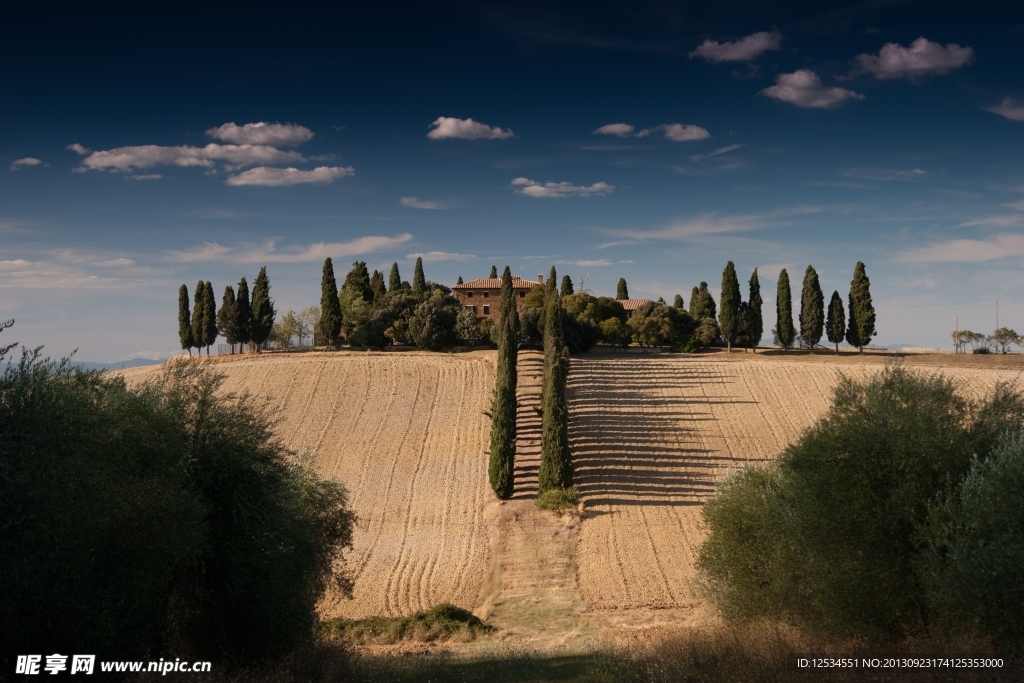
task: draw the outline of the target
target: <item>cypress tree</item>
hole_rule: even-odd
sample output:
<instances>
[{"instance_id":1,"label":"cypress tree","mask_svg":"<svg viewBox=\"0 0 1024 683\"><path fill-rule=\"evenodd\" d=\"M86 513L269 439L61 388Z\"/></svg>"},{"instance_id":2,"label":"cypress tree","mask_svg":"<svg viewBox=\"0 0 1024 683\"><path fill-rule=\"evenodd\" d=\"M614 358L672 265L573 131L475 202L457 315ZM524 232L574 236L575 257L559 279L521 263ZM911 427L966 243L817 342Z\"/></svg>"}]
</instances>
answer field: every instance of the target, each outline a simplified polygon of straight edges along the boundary
<instances>
[{"instance_id":1,"label":"cypress tree","mask_svg":"<svg viewBox=\"0 0 1024 683\"><path fill-rule=\"evenodd\" d=\"M788 274L786 269L781 269L778 281L776 306L777 310L776 336L783 349L788 349L793 343L795 336L795 331L792 316L792 299Z\"/></svg>"},{"instance_id":2,"label":"cypress tree","mask_svg":"<svg viewBox=\"0 0 1024 683\"><path fill-rule=\"evenodd\" d=\"M677 293L674 298L673 307L679 311L685 310L685 306L683 298L680 294Z\"/></svg>"},{"instance_id":3,"label":"cypress tree","mask_svg":"<svg viewBox=\"0 0 1024 683\"><path fill-rule=\"evenodd\" d=\"M269 336L274 322L276 312L269 294L270 286L265 265L260 271L253 286L252 301L251 342L259 349Z\"/></svg>"},{"instance_id":4,"label":"cypress tree","mask_svg":"<svg viewBox=\"0 0 1024 683\"><path fill-rule=\"evenodd\" d=\"M359 295L365 302L369 302L373 300L373 292L367 267L365 262L361 261L357 261L352 264L352 268L346 276L343 288L351 291Z\"/></svg>"},{"instance_id":5,"label":"cypress tree","mask_svg":"<svg viewBox=\"0 0 1024 683\"><path fill-rule=\"evenodd\" d=\"M328 256L325 260L322 271L321 294L320 308L321 314L317 329L329 348L336 346L339 338L343 320L343 316L338 295L338 291L334 272L332 259Z\"/></svg>"},{"instance_id":6,"label":"cypress tree","mask_svg":"<svg viewBox=\"0 0 1024 683\"><path fill-rule=\"evenodd\" d=\"M617 289L616 300L628 300L629 298L628 289L626 281L624 278L620 278L617 284Z\"/></svg>"},{"instance_id":7,"label":"cypress tree","mask_svg":"<svg viewBox=\"0 0 1024 683\"><path fill-rule=\"evenodd\" d=\"M193 343L197 350L198 355L202 356L202 349L205 345L205 332L206 326L204 309L205 309L206 300L204 292L205 288L205 281L199 280L193 294L194 300L191 328Z\"/></svg>"},{"instance_id":8,"label":"cypress tree","mask_svg":"<svg viewBox=\"0 0 1024 683\"><path fill-rule=\"evenodd\" d=\"M574 294L574 288L572 280L569 275L564 275L561 282L560 293L562 297Z\"/></svg>"},{"instance_id":9,"label":"cypress tree","mask_svg":"<svg viewBox=\"0 0 1024 683\"><path fill-rule=\"evenodd\" d=\"M217 326L220 333L225 337L226 341L231 347L231 353L234 354L234 349L235 345L238 341L237 336L237 321L236 298L234 290L230 285L225 288L220 309L217 315Z\"/></svg>"},{"instance_id":10,"label":"cypress tree","mask_svg":"<svg viewBox=\"0 0 1024 683\"><path fill-rule=\"evenodd\" d=\"M514 467L516 436L516 420L517 404L516 395L517 375L518 317L516 310L510 270L506 265L502 278L502 291L500 304L497 373L494 398L492 408L492 419L488 473L492 489L498 498L505 499L511 497L514 489Z\"/></svg>"},{"instance_id":11,"label":"cypress tree","mask_svg":"<svg viewBox=\"0 0 1024 683\"><path fill-rule=\"evenodd\" d=\"M689 309L689 313L692 319L696 321L700 320L697 314L699 311L699 290L697 286L694 286L691 291L691 296Z\"/></svg>"},{"instance_id":12,"label":"cypress tree","mask_svg":"<svg viewBox=\"0 0 1024 683\"><path fill-rule=\"evenodd\" d=\"M868 344L876 333L875 328L875 322L876 318L870 293L870 282L866 274L864 263L858 261L855 267L854 276L850 286L848 316L848 327L846 335L847 342L852 346L856 346L859 352L863 353L863 347Z\"/></svg>"},{"instance_id":13,"label":"cypress tree","mask_svg":"<svg viewBox=\"0 0 1024 683\"><path fill-rule=\"evenodd\" d=\"M388 291L395 292L402 288L402 282L397 262L393 262L389 277L388 286Z\"/></svg>"},{"instance_id":14,"label":"cypress tree","mask_svg":"<svg viewBox=\"0 0 1024 683\"><path fill-rule=\"evenodd\" d=\"M749 282L749 305L747 329L747 335L753 350L756 354L756 349L760 342L763 332L762 298L760 294L760 288L757 268L755 268Z\"/></svg>"},{"instance_id":15,"label":"cypress tree","mask_svg":"<svg viewBox=\"0 0 1024 683\"><path fill-rule=\"evenodd\" d=\"M207 348L207 356L210 357L209 348L215 344L218 335L217 320L217 315L214 291L211 282L207 281L204 288L205 305L204 306L205 340Z\"/></svg>"},{"instance_id":16,"label":"cypress tree","mask_svg":"<svg viewBox=\"0 0 1024 683\"><path fill-rule=\"evenodd\" d=\"M414 276L412 286L412 291L415 296L423 296L426 292L426 284L422 262L422 257L418 257L415 263Z\"/></svg>"},{"instance_id":17,"label":"cypress tree","mask_svg":"<svg viewBox=\"0 0 1024 683\"><path fill-rule=\"evenodd\" d=\"M492 264L491 269L488 278L491 279L497 279L498 275L497 273L496 266Z\"/></svg>"},{"instance_id":18,"label":"cypress tree","mask_svg":"<svg viewBox=\"0 0 1024 683\"><path fill-rule=\"evenodd\" d=\"M838 354L838 343L844 340L844 336L846 324L845 315L842 299L838 291L834 291L830 301L826 323L826 330L829 341L835 344L836 353Z\"/></svg>"},{"instance_id":19,"label":"cypress tree","mask_svg":"<svg viewBox=\"0 0 1024 683\"><path fill-rule=\"evenodd\" d=\"M189 308L189 302L187 286L183 283L179 289L178 314L179 339L182 350L187 350L191 358L191 349L194 345L192 336L191 325L191 316Z\"/></svg>"},{"instance_id":20,"label":"cypress tree","mask_svg":"<svg viewBox=\"0 0 1024 683\"><path fill-rule=\"evenodd\" d=\"M375 269L370 279L370 288L372 292L372 299L375 304L386 294L386 288L384 280L383 273Z\"/></svg>"},{"instance_id":21,"label":"cypress tree","mask_svg":"<svg viewBox=\"0 0 1024 683\"><path fill-rule=\"evenodd\" d=\"M812 354L814 346L820 341L823 334L825 314L824 309L823 293L820 287L818 275L812 265L808 265L802 287L801 310L799 317L800 327L800 337L804 343L808 345Z\"/></svg>"},{"instance_id":22,"label":"cypress tree","mask_svg":"<svg viewBox=\"0 0 1024 683\"><path fill-rule=\"evenodd\" d=\"M741 295L733 261L728 261L723 272L719 313L719 321L721 333L727 344L727 350L731 353L731 347L738 334L740 326L740 313Z\"/></svg>"},{"instance_id":23,"label":"cypress tree","mask_svg":"<svg viewBox=\"0 0 1024 683\"><path fill-rule=\"evenodd\" d=\"M236 300L236 309L237 321L236 336L240 345L245 345L251 343L251 333L252 313L250 301L248 285L245 277L242 277L238 285Z\"/></svg>"},{"instance_id":24,"label":"cypress tree","mask_svg":"<svg viewBox=\"0 0 1024 683\"><path fill-rule=\"evenodd\" d=\"M464 282L462 276L460 275L457 280L456 284L459 285L464 284Z\"/></svg>"},{"instance_id":25,"label":"cypress tree","mask_svg":"<svg viewBox=\"0 0 1024 683\"><path fill-rule=\"evenodd\" d=\"M713 297L708 290L707 283L702 281L699 288L694 288L691 299L691 317L698 322L703 319L708 318L714 319L717 317L716 306Z\"/></svg>"},{"instance_id":26,"label":"cypress tree","mask_svg":"<svg viewBox=\"0 0 1024 683\"><path fill-rule=\"evenodd\" d=\"M568 412L565 392L569 365L569 355L564 343L564 333L562 323L563 312L558 294L554 287L554 268L552 268L552 276L549 280L549 289L545 298L545 321L544 340L545 362L545 381L542 399L542 440L541 463L539 473L539 493L556 488L567 488L572 485L572 466L568 443Z\"/></svg>"}]
</instances>

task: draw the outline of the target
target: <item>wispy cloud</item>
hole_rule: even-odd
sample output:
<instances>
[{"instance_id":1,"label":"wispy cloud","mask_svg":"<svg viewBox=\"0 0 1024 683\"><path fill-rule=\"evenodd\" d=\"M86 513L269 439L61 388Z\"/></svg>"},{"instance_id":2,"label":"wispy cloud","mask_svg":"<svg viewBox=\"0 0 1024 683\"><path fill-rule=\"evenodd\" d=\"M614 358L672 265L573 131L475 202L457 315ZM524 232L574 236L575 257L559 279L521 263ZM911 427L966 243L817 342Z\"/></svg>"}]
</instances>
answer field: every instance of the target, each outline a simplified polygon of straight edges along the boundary
<instances>
[{"instance_id":1,"label":"wispy cloud","mask_svg":"<svg viewBox=\"0 0 1024 683\"><path fill-rule=\"evenodd\" d=\"M409 260L420 258L427 262L436 261L463 261L476 259L477 255L438 251L424 252L419 252L405 255Z\"/></svg>"},{"instance_id":2,"label":"wispy cloud","mask_svg":"<svg viewBox=\"0 0 1024 683\"><path fill-rule=\"evenodd\" d=\"M1019 200L1019 201L1011 203L1004 204L1006 207L1014 209L1018 211L1024 211L1024 200Z\"/></svg>"},{"instance_id":3,"label":"wispy cloud","mask_svg":"<svg viewBox=\"0 0 1024 683\"><path fill-rule=\"evenodd\" d=\"M640 242L664 240L675 241L689 241L703 237L749 231L778 226L786 223L793 217L818 213L823 209L816 206L799 206L791 208L782 209L758 215L742 215L726 216L710 213L686 220L672 222L664 227L648 230L622 229L601 229L601 232L613 237L625 238L624 240L604 243L598 248L606 248L632 242Z\"/></svg>"},{"instance_id":4,"label":"wispy cloud","mask_svg":"<svg viewBox=\"0 0 1024 683\"><path fill-rule=\"evenodd\" d=\"M293 167L279 168L260 166L227 178L226 184L233 186L293 186L299 184L323 184L330 183L339 178L354 175L354 169L350 167L318 167L312 170L304 171Z\"/></svg>"},{"instance_id":5,"label":"wispy cloud","mask_svg":"<svg viewBox=\"0 0 1024 683\"><path fill-rule=\"evenodd\" d=\"M689 124L672 123L660 125L652 128L642 130L635 135L641 138L653 134L662 133L666 139L677 142L692 141L700 140L709 138L710 134L707 130L700 126Z\"/></svg>"},{"instance_id":6,"label":"wispy cloud","mask_svg":"<svg viewBox=\"0 0 1024 683\"><path fill-rule=\"evenodd\" d=\"M710 39L705 41L689 54L690 58L699 57L710 62L732 62L752 60L766 51L779 49L783 37L778 31L766 32L762 31L750 35L736 41L720 43Z\"/></svg>"},{"instance_id":7,"label":"wispy cloud","mask_svg":"<svg viewBox=\"0 0 1024 683\"><path fill-rule=\"evenodd\" d=\"M542 183L522 177L512 180L511 185L521 187L517 192L531 197L548 198L556 198L570 196L588 196L594 194L600 195L610 193L614 190L614 186L603 182L598 182L588 186L577 186L567 182L552 182Z\"/></svg>"},{"instance_id":8,"label":"wispy cloud","mask_svg":"<svg viewBox=\"0 0 1024 683\"><path fill-rule=\"evenodd\" d=\"M26 157L14 161L11 165L10 170L14 171L23 168L43 165L43 162L39 159L31 157Z\"/></svg>"},{"instance_id":9,"label":"wispy cloud","mask_svg":"<svg viewBox=\"0 0 1024 683\"><path fill-rule=\"evenodd\" d=\"M81 155L85 155L89 154L91 150L78 143L73 143L66 146L66 149L77 153Z\"/></svg>"},{"instance_id":10,"label":"wispy cloud","mask_svg":"<svg viewBox=\"0 0 1024 683\"><path fill-rule=\"evenodd\" d=\"M987 216L960 223L957 227L1014 227L1024 225L1024 215L1018 215L1011 214L1009 215L997 215Z\"/></svg>"},{"instance_id":11,"label":"wispy cloud","mask_svg":"<svg viewBox=\"0 0 1024 683\"><path fill-rule=\"evenodd\" d=\"M450 117L439 117L430 125L433 129L428 132L427 137L431 139L465 139L469 140L486 139L507 139L514 136L511 130L494 127L475 121L471 118L461 119Z\"/></svg>"},{"instance_id":12,"label":"wispy cloud","mask_svg":"<svg viewBox=\"0 0 1024 683\"><path fill-rule=\"evenodd\" d=\"M908 48L895 43L887 43L881 49L878 55L860 54L856 58L859 73L869 74L879 79L916 78L933 74L945 74L971 63L975 57L972 48L951 43L944 47L939 43L929 41L923 37L918 37Z\"/></svg>"},{"instance_id":13,"label":"wispy cloud","mask_svg":"<svg viewBox=\"0 0 1024 683\"><path fill-rule=\"evenodd\" d=\"M263 122L250 123L239 126L233 122L206 130L207 135L215 139L238 144L281 146L294 146L308 141L314 137L313 132L307 127L295 124L287 124Z\"/></svg>"},{"instance_id":14,"label":"wispy cloud","mask_svg":"<svg viewBox=\"0 0 1024 683\"><path fill-rule=\"evenodd\" d=\"M884 169L854 168L842 172L842 177L854 178L878 181L907 181L916 179L926 176L927 172L918 168L907 170Z\"/></svg>"},{"instance_id":15,"label":"wispy cloud","mask_svg":"<svg viewBox=\"0 0 1024 683\"><path fill-rule=\"evenodd\" d=\"M134 174L136 175L126 176L126 179L141 180L157 180L163 178L162 174Z\"/></svg>"},{"instance_id":16,"label":"wispy cloud","mask_svg":"<svg viewBox=\"0 0 1024 683\"><path fill-rule=\"evenodd\" d=\"M898 259L904 262L917 263L948 262L985 262L1010 257L1024 258L1024 235L1004 233L985 240L959 239L910 250L900 255Z\"/></svg>"},{"instance_id":17,"label":"wispy cloud","mask_svg":"<svg viewBox=\"0 0 1024 683\"><path fill-rule=\"evenodd\" d=\"M404 206L417 209L430 210L437 210L445 208L443 204L440 202L432 200L421 200L415 197L402 197L399 202Z\"/></svg>"},{"instance_id":18,"label":"wispy cloud","mask_svg":"<svg viewBox=\"0 0 1024 683\"><path fill-rule=\"evenodd\" d=\"M91 152L77 143L68 147L77 152L88 155L80 162L83 170L111 170L126 171L164 165L171 166L213 168L216 162L225 162L237 166L260 164L294 163L303 161L302 155L293 151L287 151L264 145L224 145L211 143L203 147L145 145L120 147L109 150Z\"/></svg>"},{"instance_id":19,"label":"wispy cloud","mask_svg":"<svg viewBox=\"0 0 1024 683\"><path fill-rule=\"evenodd\" d=\"M740 148L744 146L743 144L735 144L718 148L708 153L691 155L690 159L695 162L697 162L722 155Z\"/></svg>"},{"instance_id":20,"label":"wispy cloud","mask_svg":"<svg viewBox=\"0 0 1024 683\"><path fill-rule=\"evenodd\" d=\"M624 123L613 123L604 125L598 128L593 131L594 134L611 135L619 137L630 137L633 133L635 129L632 125Z\"/></svg>"},{"instance_id":21,"label":"wispy cloud","mask_svg":"<svg viewBox=\"0 0 1024 683\"><path fill-rule=\"evenodd\" d=\"M865 95L839 87L826 88L822 84L821 80L812 70L801 69L792 73L777 75L776 85L764 89L759 93L782 102L786 102L802 108L812 108L825 109L838 107L847 100L863 100Z\"/></svg>"},{"instance_id":22,"label":"wispy cloud","mask_svg":"<svg viewBox=\"0 0 1024 683\"><path fill-rule=\"evenodd\" d=\"M569 265L584 268L612 266L613 264L612 260L605 259L597 259L595 260L578 260L574 261L564 260L557 260L552 263L555 265Z\"/></svg>"},{"instance_id":23,"label":"wispy cloud","mask_svg":"<svg viewBox=\"0 0 1024 683\"><path fill-rule=\"evenodd\" d=\"M1024 121L1024 104L1015 102L1012 98L1008 97L1002 100L1000 104L990 107L984 108L985 110L999 115L1013 121Z\"/></svg>"},{"instance_id":24,"label":"wispy cloud","mask_svg":"<svg viewBox=\"0 0 1024 683\"><path fill-rule=\"evenodd\" d=\"M347 242L335 243L319 243L306 246L279 250L276 246L277 239L271 239L259 245L245 244L234 248L223 246L216 242L208 242L189 250L170 252L166 260L181 263L220 261L236 263L302 263L323 261L326 257L337 258L365 254L394 248L412 240L412 234L404 233L392 237L382 236L364 236Z\"/></svg>"}]
</instances>

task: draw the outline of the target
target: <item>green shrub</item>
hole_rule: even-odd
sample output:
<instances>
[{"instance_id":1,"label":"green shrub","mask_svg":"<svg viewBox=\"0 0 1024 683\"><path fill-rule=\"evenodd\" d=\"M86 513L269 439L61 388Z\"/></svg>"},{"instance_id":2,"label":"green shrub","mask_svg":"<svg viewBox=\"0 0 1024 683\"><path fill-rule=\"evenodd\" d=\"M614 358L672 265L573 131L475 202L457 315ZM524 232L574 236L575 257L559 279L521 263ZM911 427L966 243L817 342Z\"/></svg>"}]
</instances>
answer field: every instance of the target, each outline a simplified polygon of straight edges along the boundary
<instances>
[{"instance_id":1,"label":"green shrub","mask_svg":"<svg viewBox=\"0 0 1024 683\"><path fill-rule=\"evenodd\" d=\"M685 335L677 338L673 342L671 348L674 353L697 353L702 349L701 345L692 335Z\"/></svg>"},{"instance_id":2,"label":"green shrub","mask_svg":"<svg viewBox=\"0 0 1024 683\"><path fill-rule=\"evenodd\" d=\"M335 618L322 623L320 629L323 634L360 644L390 644L407 640L427 642L455 640L470 641L493 631L493 627L487 625L467 610L446 603L405 617L372 617L361 619Z\"/></svg>"},{"instance_id":3,"label":"green shrub","mask_svg":"<svg viewBox=\"0 0 1024 683\"><path fill-rule=\"evenodd\" d=\"M539 494L536 500L536 505L539 509L548 510L561 514L575 510L579 502L579 492L577 486L571 486L567 488L555 488L549 489Z\"/></svg>"}]
</instances>

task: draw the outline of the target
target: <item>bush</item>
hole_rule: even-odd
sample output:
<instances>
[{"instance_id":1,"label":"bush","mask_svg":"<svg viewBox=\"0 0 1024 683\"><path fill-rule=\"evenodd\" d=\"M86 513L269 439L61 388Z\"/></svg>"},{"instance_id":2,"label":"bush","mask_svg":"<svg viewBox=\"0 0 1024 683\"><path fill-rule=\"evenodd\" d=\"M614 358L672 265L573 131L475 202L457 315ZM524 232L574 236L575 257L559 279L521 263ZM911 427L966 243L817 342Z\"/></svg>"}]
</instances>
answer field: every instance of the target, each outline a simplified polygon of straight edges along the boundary
<instances>
[{"instance_id":1,"label":"bush","mask_svg":"<svg viewBox=\"0 0 1024 683\"><path fill-rule=\"evenodd\" d=\"M725 614L739 617L774 616L815 629L871 635L895 635L923 630L930 620L920 569L923 550L922 531L928 519L928 504L943 492L948 482L959 482L970 469L973 455L990 453L1001 433L1024 424L1024 397L1001 385L985 401L973 402L958 395L952 382L941 377L913 373L894 363L863 383L844 378L836 389L830 412L784 452L781 459L763 473L743 472L730 479L704 510L710 532L698 562L706 586Z\"/></svg>"},{"instance_id":2,"label":"bush","mask_svg":"<svg viewBox=\"0 0 1024 683\"><path fill-rule=\"evenodd\" d=\"M453 298L440 293L436 293L416 307L415 312L409 320L408 328L411 339L421 349L434 351L454 346L457 342L455 331L457 316L462 309L457 301Z\"/></svg>"},{"instance_id":3,"label":"bush","mask_svg":"<svg viewBox=\"0 0 1024 683\"><path fill-rule=\"evenodd\" d=\"M317 620L316 605L328 585L347 593L351 584L335 569L351 539L353 520L343 487L317 479L306 463L293 459L271 432L274 421L270 409L246 396L217 395L222 379L189 363L172 364L158 380L130 390L121 379L73 370L66 361L57 365L29 353L0 376L0 560L0 656L30 652L100 652L111 659L175 656L226 661L258 661L284 654L310 638Z\"/></svg>"},{"instance_id":4,"label":"bush","mask_svg":"<svg viewBox=\"0 0 1024 683\"><path fill-rule=\"evenodd\" d=\"M454 640L470 641L495 630L467 610L446 603L405 617L371 617L363 619L352 619L336 618L324 622L320 628L323 634L361 644L373 643L380 644L391 644L406 640L426 642Z\"/></svg>"},{"instance_id":5,"label":"bush","mask_svg":"<svg viewBox=\"0 0 1024 683\"><path fill-rule=\"evenodd\" d=\"M701 345L690 335L683 335L674 340L671 347L673 352L680 353L698 353L701 349Z\"/></svg>"},{"instance_id":6,"label":"bush","mask_svg":"<svg viewBox=\"0 0 1024 683\"><path fill-rule=\"evenodd\" d=\"M543 317L543 308L525 306L519 310L520 322L520 335L522 343L533 344L540 344L542 341L542 336L541 321Z\"/></svg>"},{"instance_id":7,"label":"bush","mask_svg":"<svg viewBox=\"0 0 1024 683\"><path fill-rule=\"evenodd\" d=\"M561 514L575 510L579 503L579 492L577 486L571 486L567 488L556 488L550 489L539 494L535 502L536 505L539 509L548 510Z\"/></svg>"},{"instance_id":8,"label":"bush","mask_svg":"<svg viewBox=\"0 0 1024 683\"><path fill-rule=\"evenodd\" d=\"M459 312L456 319L455 330L456 339L464 345L474 346L480 343L485 339L485 335L478 321L476 314L470 308L462 308Z\"/></svg>"}]
</instances>

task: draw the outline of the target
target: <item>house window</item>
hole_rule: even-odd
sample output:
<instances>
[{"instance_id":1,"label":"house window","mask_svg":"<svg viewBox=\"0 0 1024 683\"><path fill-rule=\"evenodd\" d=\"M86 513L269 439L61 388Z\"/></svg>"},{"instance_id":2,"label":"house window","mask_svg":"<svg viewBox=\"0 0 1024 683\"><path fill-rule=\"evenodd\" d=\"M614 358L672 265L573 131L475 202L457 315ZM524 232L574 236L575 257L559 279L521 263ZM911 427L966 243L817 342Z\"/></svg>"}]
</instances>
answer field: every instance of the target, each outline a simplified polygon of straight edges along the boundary
<instances>
[{"instance_id":1,"label":"house window","mask_svg":"<svg viewBox=\"0 0 1024 683\"><path fill-rule=\"evenodd\" d=\"M490 313L490 306L488 305L484 305L483 308L483 314L485 315L489 315Z\"/></svg>"},{"instance_id":2,"label":"house window","mask_svg":"<svg viewBox=\"0 0 1024 683\"><path fill-rule=\"evenodd\" d=\"M468 298L472 298L474 295L473 291L466 291L466 297Z\"/></svg>"},{"instance_id":3,"label":"house window","mask_svg":"<svg viewBox=\"0 0 1024 683\"><path fill-rule=\"evenodd\" d=\"M465 308L470 310L474 314L476 314L476 306L468 305L470 306L465 306Z\"/></svg>"},{"instance_id":4,"label":"house window","mask_svg":"<svg viewBox=\"0 0 1024 683\"><path fill-rule=\"evenodd\" d=\"M483 291L482 294L483 298L489 298L489 291Z\"/></svg>"},{"instance_id":5,"label":"house window","mask_svg":"<svg viewBox=\"0 0 1024 683\"><path fill-rule=\"evenodd\" d=\"M524 298L525 296L525 291L520 290L518 293L518 295L520 298Z\"/></svg>"}]
</instances>

